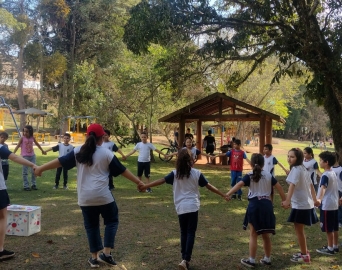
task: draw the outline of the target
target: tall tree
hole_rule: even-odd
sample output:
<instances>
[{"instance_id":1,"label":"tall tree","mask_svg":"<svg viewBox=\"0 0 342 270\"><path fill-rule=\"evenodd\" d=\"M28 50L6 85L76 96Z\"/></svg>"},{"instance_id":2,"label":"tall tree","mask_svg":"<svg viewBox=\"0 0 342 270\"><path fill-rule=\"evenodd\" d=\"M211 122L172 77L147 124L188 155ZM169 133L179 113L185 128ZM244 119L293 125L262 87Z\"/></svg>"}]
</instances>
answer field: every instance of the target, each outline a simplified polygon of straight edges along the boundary
<instances>
[{"instance_id":1,"label":"tall tree","mask_svg":"<svg viewBox=\"0 0 342 270\"><path fill-rule=\"evenodd\" d=\"M200 36L201 42L197 54L209 60L214 65L223 61L245 60L249 62L249 68L236 73L231 77L229 84L234 87L244 82L269 56L276 55L279 59L279 64L274 74L273 82L279 81L282 76L303 75L307 76L307 90L306 95L323 105L329 116L336 149L342 158L342 95L342 78L341 59L342 45L341 41L342 31L342 2L334 0L319 1L315 0L301 0L287 1L269 0L265 1L245 0L227 0L217 1L217 6L211 6L212 1L204 0L158 0L150 1L144 0L131 11L132 16L126 28L125 39L129 49L137 53L146 51L151 42L167 44L173 40L175 35L181 40L189 40ZM307 75L295 65L300 61L312 72L313 76Z\"/></svg>"}]
</instances>

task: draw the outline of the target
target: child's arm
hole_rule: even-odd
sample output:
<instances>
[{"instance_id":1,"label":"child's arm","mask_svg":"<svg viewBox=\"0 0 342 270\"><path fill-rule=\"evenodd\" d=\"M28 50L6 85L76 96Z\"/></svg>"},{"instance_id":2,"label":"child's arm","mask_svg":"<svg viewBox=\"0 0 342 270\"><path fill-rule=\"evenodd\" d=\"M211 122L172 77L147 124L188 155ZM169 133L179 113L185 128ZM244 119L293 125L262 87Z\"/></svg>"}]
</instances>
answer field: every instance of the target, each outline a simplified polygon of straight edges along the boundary
<instances>
[{"instance_id":1,"label":"child's arm","mask_svg":"<svg viewBox=\"0 0 342 270\"><path fill-rule=\"evenodd\" d=\"M276 185L273 186L277 189L277 190L280 196L281 196L281 200L284 201L286 200L286 196L282 187L279 183L278 181Z\"/></svg>"},{"instance_id":2,"label":"child's arm","mask_svg":"<svg viewBox=\"0 0 342 270\"><path fill-rule=\"evenodd\" d=\"M166 156L164 153L157 149L155 149L156 152L164 156L165 158Z\"/></svg>"},{"instance_id":3,"label":"child's arm","mask_svg":"<svg viewBox=\"0 0 342 270\"><path fill-rule=\"evenodd\" d=\"M286 174L287 175L288 175L290 171L287 169L278 161L278 163L277 164L283 169Z\"/></svg>"},{"instance_id":4,"label":"child's arm","mask_svg":"<svg viewBox=\"0 0 342 270\"><path fill-rule=\"evenodd\" d=\"M169 154L165 155L166 158L173 156L178 155L178 152L176 152Z\"/></svg>"},{"instance_id":5,"label":"child's arm","mask_svg":"<svg viewBox=\"0 0 342 270\"><path fill-rule=\"evenodd\" d=\"M245 160L250 164L248 165L252 166L251 163L252 162L248 159L247 154Z\"/></svg>"},{"instance_id":6,"label":"child's arm","mask_svg":"<svg viewBox=\"0 0 342 270\"><path fill-rule=\"evenodd\" d=\"M126 155L125 157L127 158L132 155L132 154L136 152L136 150L133 150L127 154Z\"/></svg>"},{"instance_id":7,"label":"child's arm","mask_svg":"<svg viewBox=\"0 0 342 270\"><path fill-rule=\"evenodd\" d=\"M325 185L321 185L321 190L319 195L320 195L317 199L316 194L313 186L311 182L311 193L315 203L315 206L319 206L320 205L326 191L326 187Z\"/></svg>"},{"instance_id":8,"label":"child's arm","mask_svg":"<svg viewBox=\"0 0 342 270\"><path fill-rule=\"evenodd\" d=\"M118 149L117 152L121 154L123 160L126 160L126 157L120 149Z\"/></svg>"},{"instance_id":9,"label":"child's arm","mask_svg":"<svg viewBox=\"0 0 342 270\"><path fill-rule=\"evenodd\" d=\"M55 159L49 162L35 168L34 173L36 176L41 176L44 171L53 169L58 168L62 166L58 158Z\"/></svg>"},{"instance_id":10,"label":"child's arm","mask_svg":"<svg viewBox=\"0 0 342 270\"><path fill-rule=\"evenodd\" d=\"M121 175L127 179L133 182L138 185L138 187L139 189L144 186L144 184L139 178L134 175L127 169L121 174Z\"/></svg>"},{"instance_id":11,"label":"child's arm","mask_svg":"<svg viewBox=\"0 0 342 270\"><path fill-rule=\"evenodd\" d=\"M209 183L206 185L206 187L207 189L213 192L226 199L227 196L223 193L220 191L214 186Z\"/></svg>"},{"instance_id":12,"label":"child's arm","mask_svg":"<svg viewBox=\"0 0 342 270\"><path fill-rule=\"evenodd\" d=\"M316 172L319 177L323 176L322 175L322 174L319 169L316 169Z\"/></svg>"},{"instance_id":13,"label":"child's arm","mask_svg":"<svg viewBox=\"0 0 342 270\"><path fill-rule=\"evenodd\" d=\"M46 153L53 150L52 148L48 148L50 149L46 149L45 152Z\"/></svg>"},{"instance_id":14,"label":"child's arm","mask_svg":"<svg viewBox=\"0 0 342 270\"><path fill-rule=\"evenodd\" d=\"M43 155L46 155L46 153L42 148L39 143L38 143L34 137L33 136L33 140L35 144L41 151Z\"/></svg>"},{"instance_id":15,"label":"child's arm","mask_svg":"<svg viewBox=\"0 0 342 270\"><path fill-rule=\"evenodd\" d=\"M233 188L226 193L226 197L229 197L230 200L230 196L236 192L244 186L246 184L242 181L239 181Z\"/></svg>"},{"instance_id":16,"label":"child's arm","mask_svg":"<svg viewBox=\"0 0 342 270\"><path fill-rule=\"evenodd\" d=\"M160 178L162 179L159 179L144 185L142 189L143 189L143 190L148 188L153 187L164 184L166 182L164 178Z\"/></svg>"},{"instance_id":17,"label":"child's arm","mask_svg":"<svg viewBox=\"0 0 342 270\"><path fill-rule=\"evenodd\" d=\"M13 152L15 154L18 149L21 145L23 140L23 138L21 137L18 142L18 143Z\"/></svg>"},{"instance_id":18,"label":"child's arm","mask_svg":"<svg viewBox=\"0 0 342 270\"><path fill-rule=\"evenodd\" d=\"M33 163L13 153L12 153L8 156L8 160L9 159L14 162L22 165L27 166L34 168L37 167L36 164Z\"/></svg>"},{"instance_id":19,"label":"child's arm","mask_svg":"<svg viewBox=\"0 0 342 270\"><path fill-rule=\"evenodd\" d=\"M290 183L287 195L285 200L283 201L282 202L282 207L285 208L289 208L291 203L291 199L293 195L295 187L296 186L292 183Z\"/></svg>"}]
</instances>

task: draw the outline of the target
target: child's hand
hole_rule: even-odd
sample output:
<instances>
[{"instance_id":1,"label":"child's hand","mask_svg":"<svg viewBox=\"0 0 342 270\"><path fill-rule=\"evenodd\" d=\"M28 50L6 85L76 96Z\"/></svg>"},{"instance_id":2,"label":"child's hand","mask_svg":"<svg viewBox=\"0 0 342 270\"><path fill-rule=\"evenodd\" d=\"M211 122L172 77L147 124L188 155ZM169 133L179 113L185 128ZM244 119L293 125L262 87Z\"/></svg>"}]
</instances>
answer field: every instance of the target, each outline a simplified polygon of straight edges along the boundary
<instances>
[{"instance_id":1,"label":"child's hand","mask_svg":"<svg viewBox=\"0 0 342 270\"><path fill-rule=\"evenodd\" d=\"M122 160L126 160L126 156L123 155L122 158Z\"/></svg>"},{"instance_id":2,"label":"child's hand","mask_svg":"<svg viewBox=\"0 0 342 270\"><path fill-rule=\"evenodd\" d=\"M281 205L284 209L287 209L291 207L291 203L288 201L286 200L282 202Z\"/></svg>"},{"instance_id":3,"label":"child's hand","mask_svg":"<svg viewBox=\"0 0 342 270\"><path fill-rule=\"evenodd\" d=\"M226 199L224 200L229 201L231 200L231 196L228 196L226 193L225 198Z\"/></svg>"},{"instance_id":4,"label":"child's hand","mask_svg":"<svg viewBox=\"0 0 342 270\"><path fill-rule=\"evenodd\" d=\"M47 152L44 150L42 150L42 154L45 155L47 155Z\"/></svg>"},{"instance_id":5,"label":"child's hand","mask_svg":"<svg viewBox=\"0 0 342 270\"><path fill-rule=\"evenodd\" d=\"M319 207L321 204L321 200L319 199L314 202L314 206Z\"/></svg>"},{"instance_id":6,"label":"child's hand","mask_svg":"<svg viewBox=\"0 0 342 270\"><path fill-rule=\"evenodd\" d=\"M285 170L286 175L288 175L290 172L290 170Z\"/></svg>"},{"instance_id":7,"label":"child's hand","mask_svg":"<svg viewBox=\"0 0 342 270\"><path fill-rule=\"evenodd\" d=\"M35 165L34 167L33 165L33 168L35 176L42 176L42 172L40 168L40 167Z\"/></svg>"},{"instance_id":8,"label":"child's hand","mask_svg":"<svg viewBox=\"0 0 342 270\"><path fill-rule=\"evenodd\" d=\"M214 155L209 157L211 158L209 159L213 160L217 157Z\"/></svg>"},{"instance_id":9,"label":"child's hand","mask_svg":"<svg viewBox=\"0 0 342 270\"><path fill-rule=\"evenodd\" d=\"M145 191L146 189L146 188L143 182L140 181L138 185L137 184L137 189L141 192Z\"/></svg>"}]
</instances>

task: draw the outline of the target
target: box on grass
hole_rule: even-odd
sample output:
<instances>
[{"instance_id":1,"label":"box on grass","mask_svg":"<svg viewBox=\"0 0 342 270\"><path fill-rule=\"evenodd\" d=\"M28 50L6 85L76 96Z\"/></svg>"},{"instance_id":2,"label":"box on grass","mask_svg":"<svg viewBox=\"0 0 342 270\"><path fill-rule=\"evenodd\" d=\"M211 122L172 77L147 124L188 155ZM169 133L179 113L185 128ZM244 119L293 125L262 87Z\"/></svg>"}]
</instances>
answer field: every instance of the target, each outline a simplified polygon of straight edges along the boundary
<instances>
[{"instance_id":1,"label":"box on grass","mask_svg":"<svg viewBox=\"0 0 342 270\"><path fill-rule=\"evenodd\" d=\"M28 236L41 231L41 207L37 206L12 205L7 207L7 223L6 234L9 235L24 236Z\"/></svg>"}]
</instances>

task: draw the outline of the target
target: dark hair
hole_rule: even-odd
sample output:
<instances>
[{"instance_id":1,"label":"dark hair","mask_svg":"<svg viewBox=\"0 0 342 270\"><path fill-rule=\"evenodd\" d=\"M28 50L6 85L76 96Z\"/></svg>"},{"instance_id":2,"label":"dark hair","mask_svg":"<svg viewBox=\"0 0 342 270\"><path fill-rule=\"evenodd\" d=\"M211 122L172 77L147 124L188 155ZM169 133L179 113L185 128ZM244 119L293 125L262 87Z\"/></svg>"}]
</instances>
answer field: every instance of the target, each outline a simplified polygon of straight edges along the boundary
<instances>
[{"instance_id":1,"label":"dark hair","mask_svg":"<svg viewBox=\"0 0 342 270\"><path fill-rule=\"evenodd\" d=\"M262 169L264 165L264 159L263 155L257 153L253 153L251 157L251 164L253 168L253 174L251 177L254 182L259 182L262 176Z\"/></svg>"},{"instance_id":2,"label":"dark hair","mask_svg":"<svg viewBox=\"0 0 342 270\"><path fill-rule=\"evenodd\" d=\"M182 149L178 152L178 156L176 166L176 178L181 179L185 178L183 177L189 178L190 176L190 172L193 164L193 160L192 155L190 151L186 149Z\"/></svg>"},{"instance_id":3,"label":"dark hair","mask_svg":"<svg viewBox=\"0 0 342 270\"><path fill-rule=\"evenodd\" d=\"M190 131L190 128L187 128L187 131Z\"/></svg>"},{"instance_id":4,"label":"dark hair","mask_svg":"<svg viewBox=\"0 0 342 270\"><path fill-rule=\"evenodd\" d=\"M232 137L232 141L234 142L236 140L235 137Z\"/></svg>"},{"instance_id":5,"label":"dark hair","mask_svg":"<svg viewBox=\"0 0 342 270\"><path fill-rule=\"evenodd\" d=\"M66 136L70 138L71 138L71 135L68 133L66 133L62 136Z\"/></svg>"},{"instance_id":6,"label":"dark hair","mask_svg":"<svg viewBox=\"0 0 342 270\"><path fill-rule=\"evenodd\" d=\"M80 150L76 155L76 159L79 163L89 165L87 166L91 166L93 165L93 161L92 157L96 150L97 142L102 139L102 136L98 137L97 138L95 132L93 132L91 131L88 136L85 142L82 146Z\"/></svg>"},{"instance_id":7,"label":"dark hair","mask_svg":"<svg viewBox=\"0 0 342 270\"><path fill-rule=\"evenodd\" d=\"M23 132L25 128L28 130L30 138L31 137L33 136L33 127L30 125L26 125L25 127L24 125Z\"/></svg>"},{"instance_id":8,"label":"dark hair","mask_svg":"<svg viewBox=\"0 0 342 270\"><path fill-rule=\"evenodd\" d=\"M147 137L147 134L145 131L141 132L140 136L141 135L146 135Z\"/></svg>"},{"instance_id":9,"label":"dark hair","mask_svg":"<svg viewBox=\"0 0 342 270\"><path fill-rule=\"evenodd\" d=\"M312 148L311 147L307 147L303 149L305 151L314 158L314 154Z\"/></svg>"},{"instance_id":10,"label":"dark hair","mask_svg":"<svg viewBox=\"0 0 342 270\"><path fill-rule=\"evenodd\" d=\"M336 162L336 154L332 152L328 151L324 151L319 154L320 159L321 159L325 162L327 162L330 167L334 165Z\"/></svg>"},{"instance_id":11,"label":"dark hair","mask_svg":"<svg viewBox=\"0 0 342 270\"><path fill-rule=\"evenodd\" d=\"M7 140L9 136L7 132L2 132L1 131L0 136L4 136Z\"/></svg>"},{"instance_id":12,"label":"dark hair","mask_svg":"<svg viewBox=\"0 0 342 270\"><path fill-rule=\"evenodd\" d=\"M240 139L236 139L232 141L234 142L234 143L238 145L241 145L241 140Z\"/></svg>"},{"instance_id":13,"label":"dark hair","mask_svg":"<svg viewBox=\"0 0 342 270\"><path fill-rule=\"evenodd\" d=\"M291 168L294 166L298 166L303 164L304 156L303 151L301 149L297 148L293 148L291 149L290 149L288 153L292 151L293 151L297 159L295 163L296 164L290 165L290 169Z\"/></svg>"},{"instance_id":14,"label":"dark hair","mask_svg":"<svg viewBox=\"0 0 342 270\"><path fill-rule=\"evenodd\" d=\"M264 148L266 148L270 151L274 150L273 149L273 148L272 144L266 144L265 143Z\"/></svg>"},{"instance_id":15,"label":"dark hair","mask_svg":"<svg viewBox=\"0 0 342 270\"><path fill-rule=\"evenodd\" d=\"M211 135L212 133L212 131L210 130L208 130L208 134Z\"/></svg>"},{"instance_id":16,"label":"dark hair","mask_svg":"<svg viewBox=\"0 0 342 270\"><path fill-rule=\"evenodd\" d=\"M109 136L111 136L111 132L109 130L105 129L104 132Z\"/></svg>"}]
</instances>

